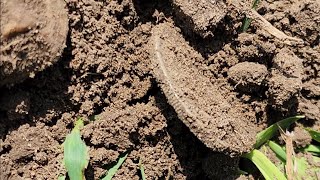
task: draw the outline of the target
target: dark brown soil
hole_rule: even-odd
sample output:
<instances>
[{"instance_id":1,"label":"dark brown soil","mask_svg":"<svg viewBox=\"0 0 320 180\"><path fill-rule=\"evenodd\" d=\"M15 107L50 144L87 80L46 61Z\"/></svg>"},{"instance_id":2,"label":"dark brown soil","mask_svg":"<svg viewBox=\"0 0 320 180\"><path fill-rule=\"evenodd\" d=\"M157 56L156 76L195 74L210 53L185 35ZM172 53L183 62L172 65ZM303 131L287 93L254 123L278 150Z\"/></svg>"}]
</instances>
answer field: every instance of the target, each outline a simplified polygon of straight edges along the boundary
<instances>
[{"instance_id":1,"label":"dark brown soil","mask_svg":"<svg viewBox=\"0 0 320 180\"><path fill-rule=\"evenodd\" d=\"M238 155L251 149L256 132L285 117L302 114L307 116L300 122L317 130L320 126L320 80L319 76L320 58L320 3L316 0L306 0L262 1L257 10L266 20L289 36L303 39L304 43L299 45L287 45L259 27L255 21L246 33L239 32L245 14L224 1L212 1L189 4L179 0L168 1L122 0L116 1L82 0L67 0L69 30L65 48L59 61L44 70L35 68L28 71L37 74L21 83L17 83L30 75L18 75L0 74L1 84L16 83L11 88L2 86L0 90L0 179L57 179L57 175L66 173L62 163L63 155L61 145L78 117L83 117L87 123L82 131L83 137L90 150L90 163L86 173L87 179L98 179L113 164L121 153L130 152L128 158L116 174L114 179L139 179L138 163L141 158L148 179L228 179L245 178L237 174ZM17 36L11 37L27 41L38 36L31 36L35 29L28 31L11 31ZM39 50L27 49L31 52L36 52L32 58L56 58L57 53L39 56ZM48 23L58 24L54 18L28 19L32 22L46 19ZM65 28L51 28L52 33L59 30L66 32ZM11 65L0 64L1 72ZM1 55L4 43L10 42L1 38ZM0 23L11 20L14 16L6 17ZM299 145L304 146L308 139L303 139ZM58 44L64 44L62 39L56 39ZM250 5L251 1L243 1L244 5ZM19 46L14 46L15 51L20 52ZM162 57L161 61L156 57L158 52ZM155 48L155 42L159 42L159 48ZM64 49L64 45L59 45L58 49ZM5 1L1 1L1 14L3 5ZM5 31L1 28L1 37Z\"/></svg>"}]
</instances>

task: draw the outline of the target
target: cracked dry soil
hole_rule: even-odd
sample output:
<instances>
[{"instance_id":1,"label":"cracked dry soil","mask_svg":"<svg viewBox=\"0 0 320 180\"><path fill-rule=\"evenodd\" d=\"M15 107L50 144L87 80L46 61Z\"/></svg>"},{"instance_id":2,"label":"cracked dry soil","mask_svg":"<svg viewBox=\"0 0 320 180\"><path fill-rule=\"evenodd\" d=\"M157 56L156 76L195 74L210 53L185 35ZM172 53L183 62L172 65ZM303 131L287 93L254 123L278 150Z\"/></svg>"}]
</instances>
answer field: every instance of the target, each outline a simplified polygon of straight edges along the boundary
<instances>
[{"instance_id":1,"label":"cracked dry soil","mask_svg":"<svg viewBox=\"0 0 320 180\"><path fill-rule=\"evenodd\" d=\"M25 52L33 51L35 42L43 42L43 47L55 46L51 39L39 39L44 27L50 26L51 17L46 21L36 15L43 12L38 8L40 0L30 0L28 12L35 13L34 22L24 22L39 29L26 29L24 24L20 22L15 30L1 29L1 41L0 80L7 79L0 86L0 179L56 179L59 174L65 172L61 162L63 157L61 145L77 117L84 117L87 124L82 131L83 137L90 150L90 164L86 172L86 179L98 179L109 165L115 162L120 153L131 151L128 157L113 179L139 179L138 164L141 157L144 166L147 179L228 179L247 178L236 174L240 154L250 150L257 132L282 118L302 113L307 117L300 122L316 129L320 129L320 80L319 76L320 60L320 3L316 0L306 0L262 1L256 11L274 26L289 36L302 39L305 43L288 45L277 39L260 28L254 21L248 31L242 34L239 30L245 14L222 0L189 2L181 0L164 1L128 0L109 1L91 0L66 0L65 11L68 15L68 31L65 44L62 36L57 43L64 44L55 50L40 57ZM14 18L22 18L14 16L4 16L8 11L3 11L6 0L1 0L1 27ZM47 59L43 66L37 67L34 63L34 58ZM29 64L34 68L35 77L30 79ZM56 54L64 48L62 56L56 63ZM249 7L251 2L244 0L240 4ZM41 34L32 39L25 39L39 32ZM10 74L19 72L25 73L20 77ZM13 56L15 65L10 65L10 60ZM26 59L27 64L18 63ZM57 28L52 28L53 33L57 32ZM19 44L21 39L27 42ZM60 28L61 32L67 30Z\"/></svg>"}]
</instances>

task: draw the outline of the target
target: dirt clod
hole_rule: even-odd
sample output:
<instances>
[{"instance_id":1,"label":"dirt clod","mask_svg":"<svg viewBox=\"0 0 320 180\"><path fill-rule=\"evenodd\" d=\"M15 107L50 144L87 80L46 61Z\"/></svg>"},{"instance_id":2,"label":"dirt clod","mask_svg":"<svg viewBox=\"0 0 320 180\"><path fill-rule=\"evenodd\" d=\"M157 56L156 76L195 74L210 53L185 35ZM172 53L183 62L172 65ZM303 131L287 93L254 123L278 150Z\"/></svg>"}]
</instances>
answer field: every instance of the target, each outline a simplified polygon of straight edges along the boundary
<instances>
[{"instance_id":1,"label":"dirt clod","mask_svg":"<svg viewBox=\"0 0 320 180\"><path fill-rule=\"evenodd\" d=\"M224 152L233 155L249 151L254 143L253 129L247 124L249 119L241 115L241 109L232 108L231 103L226 100L215 85L211 83L209 78L201 74L201 69L197 69L196 62L202 61L202 57L189 46L175 28L170 24L161 24L153 29L150 45L151 60L154 66L154 73L169 102L175 109L181 119L200 140L210 148L217 151ZM236 114L239 116L234 116Z\"/></svg>"},{"instance_id":2,"label":"dirt clod","mask_svg":"<svg viewBox=\"0 0 320 180\"><path fill-rule=\"evenodd\" d=\"M269 80L269 87L268 94L270 98L269 99L273 107L281 111L288 111L296 107L298 103L297 99L302 88L302 60L300 59L287 49L283 49L273 58L273 66L271 72L271 77Z\"/></svg>"},{"instance_id":3,"label":"dirt clod","mask_svg":"<svg viewBox=\"0 0 320 180\"><path fill-rule=\"evenodd\" d=\"M259 92L264 84L266 80L268 73L266 66L251 62L242 62L244 63L239 63L229 69L228 75L232 82L235 86L237 88L244 92Z\"/></svg>"},{"instance_id":4,"label":"dirt clod","mask_svg":"<svg viewBox=\"0 0 320 180\"><path fill-rule=\"evenodd\" d=\"M299 147L304 147L310 144L312 140L312 139L309 133L300 126L296 126L293 131L294 135L293 137L293 141L294 141L296 146Z\"/></svg>"},{"instance_id":5,"label":"dirt clod","mask_svg":"<svg viewBox=\"0 0 320 180\"><path fill-rule=\"evenodd\" d=\"M68 29L68 19L67 12L65 8L65 2L61 0L56 1L44 0L21 1L17 0L3 0L1 3L1 31L0 35L1 39L0 48L0 86L6 85L10 85L21 82L29 77L34 77L36 73L43 70L58 60L65 46Z\"/></svg>"},{"instance_id":6,"label":"dirt clod","mask_svg":"<svg viewBox=\"0 0 320 180\"><path fill-rule=\"evenodd\" d=\"M177 17L179 19L185 23L183 26L187 30L192 30L204 38L213 35L213 32L216 27L217 23L223 19L227 12L226 4L221 0L199 1L174 0L173 3L176 9Z\"/></svg>"}]
</instances>

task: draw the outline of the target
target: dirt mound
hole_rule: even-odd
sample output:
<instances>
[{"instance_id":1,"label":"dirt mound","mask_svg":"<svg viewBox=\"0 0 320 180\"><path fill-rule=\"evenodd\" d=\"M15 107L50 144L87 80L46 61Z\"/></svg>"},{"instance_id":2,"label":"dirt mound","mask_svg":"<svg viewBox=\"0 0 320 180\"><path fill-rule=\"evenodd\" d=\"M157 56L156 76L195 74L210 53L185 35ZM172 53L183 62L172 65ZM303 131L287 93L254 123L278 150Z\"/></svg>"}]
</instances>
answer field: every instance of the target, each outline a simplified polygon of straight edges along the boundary
<instances>
[{"instance_id":1,"label":"dirt mound","mask_svg":"<svg viewBox=\"0 0 320 180\"><path fill-rule=\"evenodd\" d=\"M281 49L279 53L273 58L273 66L271 72L271 77L269 80L269 89L268 91L270 102L275 109L279 109L282 111L287 111L295 106L297 102L298 93L299 93L302 87L302 60L295 56L292 52L287 49Z\"/></svg>"},{"instance_id":2,"label":"dirt mound","mask_svg":"<svg viewBox=\"0 0 320 180\"><path fill-rule=\"evenodd\" d=\"M151 59L154 64L153 68L157 79L169 102L175 109L178 115L181 119L200 140L209 147L218 152L225 152L232 155L240 154L250 150L255 141L256 128L250 122L254 120L254 116L250 117L242 114L242 110L232 106L232 102L228 102L228 98L224 97L222 93L220 93L218 84L211 82L209 77L204 76L202 70L206 68L196 62L204 61L200 54L193 50L173 26L169 24L161 24L153 28L150 46Z\"/></svg>"},{"instance_id":3,"label":"dirt mound","mask_svg":"<svg viewBox=\"0 0 320 180\"><path fill-rule=\"evenodd\" d=\"M42 71L42 70L56 62L59 58L65 46L68 29L68 17L64 1L60 0L54 2L49 0L34 0L25 2L17 0L3 0L1 3L1 29L0 33L1 39L0 50L1 48L0 61L0 86L18 83L29 77L34 77L36 72Z\"/></svg>"},{"instance_id":4,"label":"dirt mound","mask_svg":"<svg viewBox=\"0 0 320 180\"><path fill-rule=\"evenodd\" d=\"M264 86L266 82L265 81L268 74L268 70L267 70L266 66L257 63L249 62L242 62L242 63L235 64L237 65L231 67L228 72L228 75L230 79L237 89L238 88L245 92L251 93L253 92L257 92L261 91L262 87L263 86Z\"/></svg>"},{"instance_id":5,"label":"dirt mound","mask_svg":"<svg viewBox=\"0 0 320 180\"><path fill-rule=\"evenodd\" d=\"M223 1L219 0L205 1L193 1L177 0L173 0L173 5L175 9L176 16L180 21L184 23L182 28L186 30L190 31L190 33L194 32L203 37L204 38L208 37L213 36L213 32L217 26L218 23L224 18L227 13L227 9L226 5Z\"/></svg>"}]
</instances>

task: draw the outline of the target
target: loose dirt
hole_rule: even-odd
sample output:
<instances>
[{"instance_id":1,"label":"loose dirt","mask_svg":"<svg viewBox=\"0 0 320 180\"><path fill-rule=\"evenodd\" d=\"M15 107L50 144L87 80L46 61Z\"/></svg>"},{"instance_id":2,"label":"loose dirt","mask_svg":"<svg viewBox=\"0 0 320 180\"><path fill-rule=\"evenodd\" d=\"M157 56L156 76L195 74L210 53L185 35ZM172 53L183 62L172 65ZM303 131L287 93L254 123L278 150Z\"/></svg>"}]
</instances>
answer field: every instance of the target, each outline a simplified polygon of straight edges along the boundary
<instances>
[{"instance_id":1,"label":"loose dirt","mask_svg":"<svg viewBox=\"0 0 320 180\"><path fill-rule=\"evenodd\" d=\"M4 44L16 39L29 42L26 51L36 53L27 58L54 63L50 68L46 65L23 72L18 68L19 75L14 75L10 64L1 63L1 83L12 86L2 86L0 90L0 171L1 179L57 179L57 175L66 173L62 163L62 144L66 135L70 132L77 117L83 117L87 123L82 131L83 137L90 150L90 164L86 172L87 179L99 179L122 153L130 152L128 158L116 174L114 179L139 179L138 163L140 158L145 168L147 179L234 179L240 177L236 174L239 154L250 150L256 132L285 117L301 114L307 115L301 123L316 129L320 129L320 80L319 76L320 58L320 23L319 19L320 5L317 0L299 1L263 1L258 7L257 12L274 26L288 36L303 39L303 44L289 45L276 38L254 21L247 32L243 33L239 31L245 14L224 1L199 2L191 5L179 0L168 1L122 0L117 1L67 0L68 32L67 38L54 38L57 44L51 44L51 40L41 39L48 44L43 50L31 45L45 29L24 28L30 24L20 24L24 30L1 30L1 62L5 62L2 57L8 51L3 51ZM30 18L24 23L43 23L44 27L51 26L52 39L55 33L67 31L64 25L57 22L58 18L38 17L36 12L35 18ZM52 15L53 10L36 6L33 1L29 1L28 7L33 7L34 11L41 9ZM26 17L7 16L1 19L1 23ZM10 46L12 53L23 51L22 45ZM51 47L57 47L55 53L40 53ZM15 6L10 6L10 12L14 12L21 6L17 2ZM240 1L244 8L250 6L251 1ZM8 1L1 1L1 16L9 11L4 11L3 4ZM158 51L162 56L162 61L154 57ZM4 32L11 34L7 39L2 38ZM56 59L57 55L64 49L60 60ZM155 49L155 38L159 43L159 48ZM31 72L35 74L35 78L28 78ZM56 17L62 8L53 12ZM168 75L159 65L161 61ZM11 69L10 73L4 74L5 69ZM169 81L172 82L173 88L169 88Z\"/></svg>"}]
</instances>

